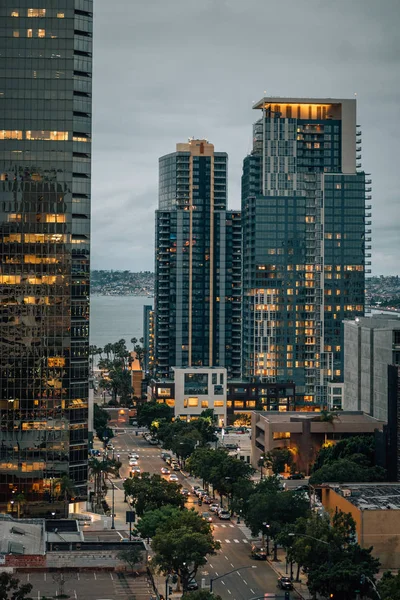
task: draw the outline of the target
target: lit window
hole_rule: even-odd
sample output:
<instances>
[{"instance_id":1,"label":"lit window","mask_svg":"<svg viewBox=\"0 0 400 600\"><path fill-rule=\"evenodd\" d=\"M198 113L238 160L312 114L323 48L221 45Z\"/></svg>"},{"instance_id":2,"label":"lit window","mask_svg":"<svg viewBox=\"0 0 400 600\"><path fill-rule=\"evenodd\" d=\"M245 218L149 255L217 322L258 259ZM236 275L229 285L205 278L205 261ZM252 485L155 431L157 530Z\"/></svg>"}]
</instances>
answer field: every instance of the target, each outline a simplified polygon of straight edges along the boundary
<instances>
[{"instance_id":1,"label":"lit window","mask_svg":"<svg viewBox=\"0 0 400 600\"><path fill-rule=\"evenodd\" d=\"M65 14L60 12L61 13L57 13L57 18L64 18L65 16Z\"/></svg>"},{"instance_id":2,"label":"lit window","mask_svg":"<svg viewBox=\"0 0 400 600\"><path fill-rule=\"evenodd\" d=\"M19 17L19 11L15 10L14 9L11 13L11 17Z\"/></svg>"},{"instance_id":3,"label":"lit window","mask_svg":"<svg viewBox=\"0 0 400 600\"><path fill-rule=\"evenodd\" d=\"M20 37L20 34L18 30L14 30L13 33L13 37L18 38Z\"/></svg>"},{"instance_id":4,"label":"lit window","mask_svg":"<svg viewBox=\"0 0 400 600\"><path fill-rule=\"evenodd\" d=\"M46 13L46 9L40 9L32 8L28 8L27 11L27 16L30 17L45 17Z\"/></svg>"},{"instance_id":5,"label":"lit window","mask_svg":"<svg viewBox=\"0 0 400 600\"><path fill-rule=\"evenodd\" d=\"M196 397L189 397L188 400L188 407L197 407L198 405L198 398Z\"/></svg>"},{"instance_id":6,"label":"lit window","mask_svg":"<svg viewBox=\"0 0 400 600\"><path fill-rule=\"evenodd\" d=\"M219 407L223 407L225 402L217 400L215 401L214 402L214 408ZM240 403L241 407L243 407L243 402ZM235 402L235 406L239 403Z\"/></svg>"},{"instance_id":7,"label":"lit window","mask_svg":"<svg viewBox=\"0 0 400 600\"><path fill-rule=\"evenodd\" d=\"M44 38L45 36L45 30L43 29L38 29L37 37L38 36L40 38Z\"/></svg>"},{"instance_id":8,"label":"lit window","mask_svg":"<svg viewBox=\"0 0 400 600\"><path fill-rule=\"evenodd\" d=\"M91 140L87 137L77 136L74 135L73 137L73 141L80 142L87 142Z\"/></svg>"},{"instance_id":9,"label":"lit window","mask_svg":"<svg viewBox=\"0 0 400 600\"><path fill-rule=\"evenodd\" d=\"M27 29L27 36L28 38L32 38L33 34L33 30L31 29Z\"/></svg>"},{"instance_id":10,"label":"lit window","mask_svg":"<svg viewBox=\"0 0 400 600\"><path fill-rule=\"evenodd\" d=\"M22 131L14 130L0 130L0 140L4 140L11 139L21 140L22 138Z\"/></svg>"},{"instance_id":11,"label":"lit window","mask_svg":"<svg viewBox=\"0 0 400 600\"><path fill-rule=\"evenodd\" d=\"M58 131L35 131L28 130L26 133L26 140L37 140L58 141L64 141L68 140L68 132Z\"/></svg>"},{"instance_id":12,"label":"lit window","mask_svg":"<svg viewBox=\"0 0 400 600\"><path fill-rule=\"evenodd\" d=\"M201 403L201 408L208 408L208 401L204 400L202 400Z\"/></svg>"}]
</instances>

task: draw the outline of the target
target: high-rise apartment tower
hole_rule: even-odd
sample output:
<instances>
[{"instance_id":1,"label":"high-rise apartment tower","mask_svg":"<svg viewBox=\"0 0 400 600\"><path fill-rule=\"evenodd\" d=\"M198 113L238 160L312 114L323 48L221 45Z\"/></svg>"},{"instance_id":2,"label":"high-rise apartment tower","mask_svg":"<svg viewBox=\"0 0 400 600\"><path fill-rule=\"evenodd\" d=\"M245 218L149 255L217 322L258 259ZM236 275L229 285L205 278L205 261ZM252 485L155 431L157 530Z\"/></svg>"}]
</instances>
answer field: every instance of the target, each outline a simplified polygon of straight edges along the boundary
<instances>
[{"instance_id":1,"label":"high-rise apartment tower","mask_svg":"<svg viewBox=\"0 0 400 600\"><path fill-rule=\"evenodd\" d=\"M226 367L230 375L238 376L240 372L241 237L240 226L240 213L227 211L227 153L214 152L214 146L206 140L191 140L187 143L177 144L176 152L159 158L159 208L156 212L155 311L155 354L157 375L166 377L172 374L172 367L199 366L217 366Z\"/></svg>"},{"instance_id":2,"label":"high-rise apartment tower","mask_svg":"<svg viewBox=\"0 0 400 600\"><path fill-rule=\"evenodd\" d=\"M0 506L10 508L11 499L23 493L25 513L33 509L32 502L53 502L60 496L60 479L65 475L71 480L76 498L85 498L87 485L89 288L90 195L91 157L92 0L41 0L37 2L2 0L0 7L0 214L0 285L1 307L0 368Z\"/></svg>"},{"instance_id":3,"label":"high-rise apartment tower","mask_svg":"<svg viewBox=\"0 0 400 600\"><path fill-rule=\"evenodd\" d=\"M252 107L262 113L253 128L253 151L244 161L242 184L243 261L243 376L274 382L295 381L297 393L304 394L306 401L326 404L326 385L329 380L341 381L343 376L343 320L364 314L365 269L370 265L369 204L370 181L361 169L361 134L356 123L356 100L288 98L264 98Z\"/></svg>"}]
</instances>

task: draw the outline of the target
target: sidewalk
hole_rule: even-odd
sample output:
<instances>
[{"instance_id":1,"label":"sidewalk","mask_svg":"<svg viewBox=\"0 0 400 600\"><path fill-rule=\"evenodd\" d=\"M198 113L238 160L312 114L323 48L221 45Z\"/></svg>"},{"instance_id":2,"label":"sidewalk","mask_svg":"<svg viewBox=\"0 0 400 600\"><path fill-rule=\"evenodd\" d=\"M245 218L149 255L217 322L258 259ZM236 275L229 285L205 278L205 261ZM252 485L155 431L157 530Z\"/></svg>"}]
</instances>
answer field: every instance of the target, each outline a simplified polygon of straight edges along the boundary
<instances>
[{"instance_id":1,"label":"sidewalk","mask_svg":"<svg viewBox=\"0 0 400 600\"><path fill-rule=\"evenodd\" d=\"M268 563L272 569L276 572L279 577L283 576L290 577L290 563L286 564L286 554L284 549L279 548L277 553L278 561L273 561L271 557L273 555L272 551L268 559ZM307 585L307 577L300 569L299 582L295 582L295 578L297 573L297 564L293 563L293 580L294 592L301 598L305 600L310 600L312 596L309 591Z\"/></svg>"}]
</instances>

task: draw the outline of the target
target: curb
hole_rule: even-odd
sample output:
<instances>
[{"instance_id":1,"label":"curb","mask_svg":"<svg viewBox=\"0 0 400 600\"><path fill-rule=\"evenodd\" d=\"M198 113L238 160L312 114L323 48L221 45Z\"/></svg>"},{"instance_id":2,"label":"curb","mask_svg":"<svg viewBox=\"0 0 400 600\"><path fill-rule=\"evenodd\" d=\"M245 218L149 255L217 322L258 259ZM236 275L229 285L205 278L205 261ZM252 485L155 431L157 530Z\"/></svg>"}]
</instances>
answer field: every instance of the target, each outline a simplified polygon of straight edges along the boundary
<instances>
[{"instance_id":1,"label":"curb","mask_svg":"<svg viewBox=\"0 0 400 600\"><path fill-rule=\"evenodd\" d=\"M306 596L302 594L302 590L299 590L294 581L293 583L293 590L297 595L297 596L303 600L310 600L311 596L311 595ZM278 569L274 563L274 562L267 558L267 562L269 566L273 569L278 576L284 576L280 570L278 570Z\"/></svg>"}]
</instances>

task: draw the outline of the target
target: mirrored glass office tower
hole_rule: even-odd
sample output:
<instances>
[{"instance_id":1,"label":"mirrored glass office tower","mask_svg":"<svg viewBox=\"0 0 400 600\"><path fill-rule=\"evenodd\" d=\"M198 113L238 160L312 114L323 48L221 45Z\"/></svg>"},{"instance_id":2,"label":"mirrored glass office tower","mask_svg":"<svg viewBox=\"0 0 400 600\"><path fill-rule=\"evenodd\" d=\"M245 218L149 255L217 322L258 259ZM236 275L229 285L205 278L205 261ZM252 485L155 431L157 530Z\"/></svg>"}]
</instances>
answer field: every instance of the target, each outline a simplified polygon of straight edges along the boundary
<instances>
[{"instance_id":1,"label":"mirrored glass office tower","mask_svg":"<svg viewBox=\"0 0 400 600\"><path fill-rule=\"evenodd\" d=\"M356 125L356 100L289 98L264 98L252 107L261 112L261 117L253 126L253 152L244 159L242 184L243 262L243 373L246 378L256 377L264 381L283 382L293 381L296 385L296 392L305 396L306 403L326 404L326 386L328 381L343 381L343 321L364 314L365 273L370 264L370 232L370 181L361 168L360 142L361 134Z\"/></svg>"},{"instance_id":2,"label":"mirrored glass office tower","mask_svg":"<svg viewBox=\"0 0 400 600\"><path fill-rule=\"evenodd\" d=\"M36 505L55 502L60 493L59 481L64 475L70 478L76 499L86 497L87 473L88 361L91 138L92 14L92 0L43 0L37 2L2 0L0 7L0 287L1 306L0 337L0 505L10 511L12 498L24 494L24 511L34 513Z\"/></svg>"}]
</instances>

